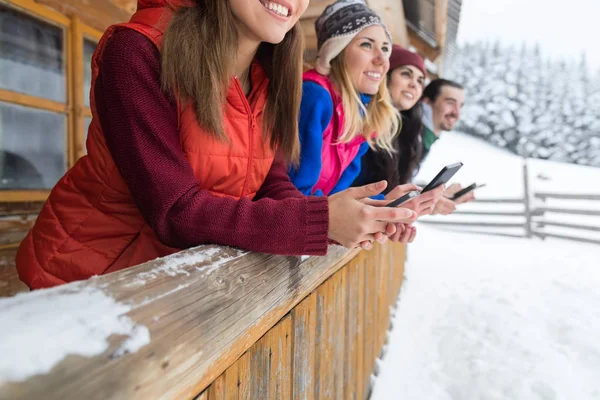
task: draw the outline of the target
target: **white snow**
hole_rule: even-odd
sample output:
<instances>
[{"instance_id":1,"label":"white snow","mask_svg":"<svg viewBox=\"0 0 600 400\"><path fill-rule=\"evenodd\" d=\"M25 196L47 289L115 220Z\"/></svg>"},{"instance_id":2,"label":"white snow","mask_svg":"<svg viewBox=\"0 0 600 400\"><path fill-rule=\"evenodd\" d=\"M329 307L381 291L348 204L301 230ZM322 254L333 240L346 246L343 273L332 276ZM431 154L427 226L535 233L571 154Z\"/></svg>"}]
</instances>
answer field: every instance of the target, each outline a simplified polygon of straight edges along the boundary
<instances>
[{"instance_id":1,"label":"white snow","mask_svg":"<svg viewBox=\"0 0 600 400\"><path fill-rule=\"evenodd\" d=\"M186 267L192 265L209 261L217 254L223 250L223 247L213 247L202 251L197 250L192 253L178 253L174 255L162 258L164 263L150 271L141 273L137 275L135 280L130 284L140 286L162 275L174 276L181 275L185 275L189 276L190 272L186 270ZM220 266L228 262L241 257L248 253L248 252L237 249L231 249L234 254L228 257L221 257L212 261L209 265L202 267L197 267L197 270L209 274L215 270Z\"/></svg>"},{"instance_id":2,"label":"white snow","mask_svg":"<svg viewBox=\"0 0 600 400\"><path fill-rule=\"evenodd\" d=\"M600 246L556 239L510 238L437 229L425 224L418 224L417 240L409 246L405 280L400 295L386 354L380 366L372 398L376 400L396 399L419 400L573 399L584 400L600 399ZM477 192L478 198L523 196L522 159L460 133L444 133L433 149L418 178L427 182L444 165L461 160L465 165L453 181L469 184L475 181L489 184ZM570 193L600 193L600 169L535 160L530 163L531 182L535 190ZM462 209L499 207L483 204L458 206ZM588 223L600 226L599 218L584 217ZM578 203L568 200L567 206L576 208ZM586 206L600 208L599 201ZM448 220L460 216L437 217Z\"/></svg>"},{"instance_id":3,"label":"white snow","mask_svg":"<svg viewBox=\"0 0 600 400\"><path fill-rule=\"evenodd\" d=\"M418 240L409 248L409 260L395 318L390 343L374 388L374 400L398 399L419 400L571 399L588 400L600 398L600 273L597 260L600 256L600 246L553 240L545 241L481 236L437 230L420 224Z\"/></svg>"},{"instance_id":4,"label":"white snow","mask_svg":"<svg viewBox=\"0 0 600 400\"><path fill-rule=\"evenodd\" d=\"M137 324L125 315L132 307L118 302L98 288L80 285L71 292L65 292L60 288L56 288L23 293L13 297L0 299L2 326L0 333L0 383L25 380L35 375L48 373L53 367L69 355L77 355L89 357L104 353L108 348L111 335L124 335L128 337L121 345L115 356L135 351L150 342L150 334L147 327Z\"/></svg>"}]
</instances>

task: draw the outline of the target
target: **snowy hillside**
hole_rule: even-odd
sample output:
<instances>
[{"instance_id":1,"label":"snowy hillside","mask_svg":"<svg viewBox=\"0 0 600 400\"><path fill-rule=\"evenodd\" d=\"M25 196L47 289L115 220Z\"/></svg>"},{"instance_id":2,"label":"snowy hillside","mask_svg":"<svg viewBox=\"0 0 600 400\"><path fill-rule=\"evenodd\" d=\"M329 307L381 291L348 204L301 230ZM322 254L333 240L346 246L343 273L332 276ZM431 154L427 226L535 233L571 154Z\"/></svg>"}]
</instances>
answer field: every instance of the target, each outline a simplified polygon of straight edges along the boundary
<instances>
[{"instance_id":1,"label":"snowy hillside","mask_svg":"<svg viewBox=\"0 0 600 400\"><path fill-rule=\"evenodd\" d=\"M467 94L466 102L458 128L471 135L483 138L488 142L522 156L595 166L600 167L600 73L592 74L584 57L574 62L557 61L544 59L539 48L524 46L520 48L503 46L498 43L477 42L461 46L453 60L448 77L464 84Z\"/></svg>"}]
</instances>

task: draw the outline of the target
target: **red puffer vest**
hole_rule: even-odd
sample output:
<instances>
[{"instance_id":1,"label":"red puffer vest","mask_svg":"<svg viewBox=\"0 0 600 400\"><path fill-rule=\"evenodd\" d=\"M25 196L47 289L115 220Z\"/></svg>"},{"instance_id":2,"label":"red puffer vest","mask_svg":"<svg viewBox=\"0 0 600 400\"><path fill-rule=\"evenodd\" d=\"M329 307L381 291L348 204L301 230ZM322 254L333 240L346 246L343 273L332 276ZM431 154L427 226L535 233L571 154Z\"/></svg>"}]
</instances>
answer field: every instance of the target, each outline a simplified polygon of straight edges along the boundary
<instances>
[{"instance_id":1,"label":"red puffer vest","mask_svg":"<svg viewBox=\"0 0 600 400\"><path fill-rule=\"evenodd\" d=\"M55 186L40 213L35 225L20 245L16 260L19 277L32 289L53 286L130 267L178 251L162 244L142 217L108 150L98 117L93 96L91 96L92 119L86 144L88 155L80 159ZM254 196L267 176L274 158L274 152L262 135L262 117L267 98L268 80L262 68L255 62L251 74L253 89L249 103L237 79L232 79L224 108L224 128L231 142L225 144L215 139L197 124L192 106L179 108L179 126L182 149L191 165L200 187L216 195L237 198ZM148 37L160 50L164 31L173 13L164 0L139 0L137 11L129 22L109 27L101 39L92 59L92 92L99 72L103 51L108 40L118 29L132 29Z\"/></svg>"}]
</instances>

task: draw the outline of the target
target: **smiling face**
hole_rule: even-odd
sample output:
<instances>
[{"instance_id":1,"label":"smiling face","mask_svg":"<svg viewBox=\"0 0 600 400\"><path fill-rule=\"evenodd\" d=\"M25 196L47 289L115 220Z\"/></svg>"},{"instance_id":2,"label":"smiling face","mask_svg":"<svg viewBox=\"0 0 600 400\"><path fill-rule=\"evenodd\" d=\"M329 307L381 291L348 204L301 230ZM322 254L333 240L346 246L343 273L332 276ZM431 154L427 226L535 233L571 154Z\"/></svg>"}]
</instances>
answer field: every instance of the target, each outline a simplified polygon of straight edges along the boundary
<instances>
[{"instance_id":1,"label":"smiling face","mask_svg":"<svg viewBox=\"0 0 600 400\"><path fill-rule=\"evenodd\" d=\"M375 25L364 29L348 44L344 51L345 60L347 67L347 71L356 90L364 94L375 95L378 91L380 85L389 69L389 57L391 50L391 43L383 27L379 25Z\"/></svg>"},{"instance_id":2,"label":"smiling face","mask_svg":"<svg viewBox=\"0 0 600 400\"><path fill-rule=\"evenodd\" d=\"M241 35L258 42L265 42L275 44L280 43L284 38L287 33L297 22L308 6L310 0L278 0L274 1L266 0L229 0L232 12L238 23L238 29Z\"/></svg>"},{"instance_id":3,"label":"smiling face","mask_svg":"<svg viewBox=\"0 0 600 400\"><path fill-rule=\"evenodd\" d=\"M425 79L423 72L419 69L411 65L405 65L394 69L390 75L389 89L393 104L400 111L410 110L417 102L420 98L423 92Z\"/></svg>"},{"instance_id":4,"label":"smiling face","mask_svg":"<svg viewBox=\"0 0 600 400\"><path fill-rule=\"evenodd\" d=\"M423 99L431 105L433 112L433 120L435 129L441 131L451 131L460 117L461 108L463 107L465 97L464 90L454 87L445 85L440 90L440 94L432 104L429 99Z\"/></svg>"}]
</instances>

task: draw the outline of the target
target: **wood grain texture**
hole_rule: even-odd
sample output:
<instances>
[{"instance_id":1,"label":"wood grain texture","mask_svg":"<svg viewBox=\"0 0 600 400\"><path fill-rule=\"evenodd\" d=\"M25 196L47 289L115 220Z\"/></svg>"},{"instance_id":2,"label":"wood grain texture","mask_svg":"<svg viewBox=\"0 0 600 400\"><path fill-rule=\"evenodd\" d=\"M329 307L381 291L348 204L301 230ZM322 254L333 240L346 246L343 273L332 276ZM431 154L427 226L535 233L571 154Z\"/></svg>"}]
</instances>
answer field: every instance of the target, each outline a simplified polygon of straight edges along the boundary
<instances>
[{"instance_id":1,"label":"wood grain texture","mask_svg":"<svg viewBox=\"0 0 600 400\"><path fill-rule=\"evenodd\" d=\"M88 287L100 288L117 301L131 305L131 310L125 314L135 322L148 327L152 341L135 353L119 357L112 356L124 337L111 337L109 350L99 356L87 358L75 357L64 359L48 374L35 377L23 382L0 385L0 396L15 399L42 397L49 399L63 399L69 397L92 399L191 398L204 390L299 302L358 253L335 246L331 247L327 257L313 257L302 263L295 257L282 257L251 253L240 256L237 250L212 246L202 247L185 251L166 259L155 261L89 281L69 284L44 294L48 296L59 296ZM196 255L201 252L212 251L205 261L186 263L183 257ZM167 260L182 264L177 266L175 274L160 272ZM260 366L260 360L250 360L251 368ZM215 263L223 264L211 271L210 266ZM61 332L48 332L49 338ZM222 260L229 257L238 257L229 261Z\"/></svg>"}]
</instances>

